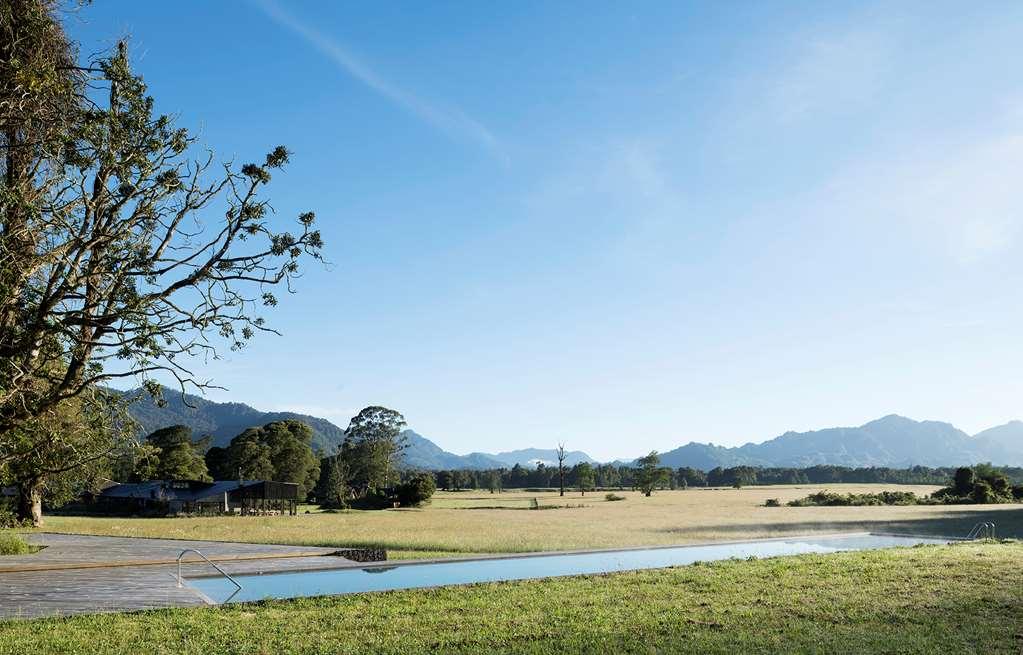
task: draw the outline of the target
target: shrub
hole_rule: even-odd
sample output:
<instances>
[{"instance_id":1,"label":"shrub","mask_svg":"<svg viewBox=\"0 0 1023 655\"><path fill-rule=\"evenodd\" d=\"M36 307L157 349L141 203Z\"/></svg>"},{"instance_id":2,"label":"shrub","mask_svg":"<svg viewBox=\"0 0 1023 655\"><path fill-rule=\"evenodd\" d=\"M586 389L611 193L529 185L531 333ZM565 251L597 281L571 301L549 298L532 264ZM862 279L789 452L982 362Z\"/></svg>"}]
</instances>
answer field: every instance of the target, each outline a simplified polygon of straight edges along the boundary
<instances>
[{"instance_id":1,"label":"shrub","mask_svg":"<svg viewBox=\"0 0 1023 655\"><path fill-rule=\"evenodd\" d=\"M781 505L780 500L776 498L771 498L766 500L765 505L767 507L780 507Z\"/></svg>"},{"instance_id":2,"label":"shrub","mask_svg":"<svg viewBox=\"0 0 1023 655\"><path fill-rule=\"evenodd\" d=\"M975 482L970 497L973 502L979 504L986 504L996 502L996 495L992 486L986 481L983 480Z\"/></svg>"},{"instance_id":3,"label":"shrub","mask_svg":"<svg viewBox=\"0 0 1023 655\"><path fill-rule=\"evenodd\" d=\"M397 486L397 495L399 503L403 506L417 507L428 501L436 491L436 486L434 476L429 473L420 473L414 475L406 481Z\"/></svg>"},{"instance_id":4,"label":"shrub","mask_svg":"<svg viewBox=\"0 0 1023 655\"><path fill-rule=\"evenodd\" d=\"M625 497L612 493L605 494L605 501L618 501L625 500Z\"/></svg>"},{"instance_id":5,"label":"shrub","mask_svg":"<svg viewBox=\"0 0 1023 655\"><path fill-rule=\"evenodd\" d=\"M974 467L962 467L957 470L951 485L935 492L930 498L945 504L981 504L1013 502L1023 500L1023 489L1020 493L1011 484L1007 477L989 464L979 464Z\"/></svg>"},{"instance_id":6,"label":"shrub","mask_svg":"<svg viewBox=\"0 0 1023 655\"><path fill-rule=\"evenodd\" d=\"M960 467L955 472L951 489L956 496L966 496L972 491L975 480L975 473L972 467Z\"/></svg>"},{"instance_id":7,"label":"shrub","mask_svg":"<svg viewBox=\"0 0 1023 655\"><path fill-rule=\"evenodd\" d=\"M0 556L5 555L16 555L27 554L35 551L36 549L26 542L20 534L12 532L0 531Z\"/></svg>"},{"instance_id":8,"label":"shrub","mask_svg":"<svg viewBox=\"0 0 1023 655\"><path fill-rule=\"evenodd\" d=\"M23 527L31 527L31 521L19 520L17 516L12 512L0 506L0 529L5 529Z\"/></svg>"},{"instance_id":9,"label":"shrub","mask_svg":"<svg viewBox=\"0 0 1023 655\"><path fill-rule=\"evenodd\" d=\"M922 499L918 498L913 492L891 491L885 491L874 494L839 494L826 491L821 491L796 500L790 501L787 505L796 507L805 506L871 506L894 505L913 505L921 503Z\"/></svg>"}]
</instances>

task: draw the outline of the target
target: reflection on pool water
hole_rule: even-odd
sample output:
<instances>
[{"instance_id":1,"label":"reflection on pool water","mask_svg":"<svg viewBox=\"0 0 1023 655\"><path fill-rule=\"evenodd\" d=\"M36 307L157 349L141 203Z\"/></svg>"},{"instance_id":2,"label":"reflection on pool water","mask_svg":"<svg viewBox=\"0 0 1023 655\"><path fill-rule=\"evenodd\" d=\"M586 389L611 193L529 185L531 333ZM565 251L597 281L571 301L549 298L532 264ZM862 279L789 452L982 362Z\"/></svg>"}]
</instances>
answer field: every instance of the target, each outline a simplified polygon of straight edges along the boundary
<instances>
[{"instance_id":1,"label":"reflection on pool water","mask_svg":"<svg viewBox=\"0 0 1023 655\"><path fill-rule=\"evenodd\" d=\"M703 561L875 549L923 544L947 544L948 539L859 533L838 536L804 537L688 546L564 554L547 554L505 558L314 571L234 576L243 587L240 591L224 577L192 578L187 582L214 602L242 602L273 598L331 595L473 583L529 579L667 567Z\"/></svg>"}]
</instances>

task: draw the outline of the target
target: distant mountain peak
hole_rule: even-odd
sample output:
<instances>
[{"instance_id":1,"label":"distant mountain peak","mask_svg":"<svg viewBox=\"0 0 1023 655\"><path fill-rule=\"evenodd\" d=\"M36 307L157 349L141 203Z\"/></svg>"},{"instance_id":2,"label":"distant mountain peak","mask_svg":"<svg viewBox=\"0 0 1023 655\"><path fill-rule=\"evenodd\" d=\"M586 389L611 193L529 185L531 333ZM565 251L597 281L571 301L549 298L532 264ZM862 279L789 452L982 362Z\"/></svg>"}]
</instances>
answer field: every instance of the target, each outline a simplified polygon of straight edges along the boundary
<instances>
[{"instance_id":1,"label":"distant mountain peak","mask_svg":"<svg viewBox=\"0 0 1023 655\"><path fill-rule=\"evenodd\" d=\"M886 425L904 425L917 424L921 422L915 420L898 414L892 413L866 423L859 427L888 424Z\"/></svg>"},{"instance_id":2,"label":"distant mountain peak","mask_svg":"<svg viewBox=\"0 0 1023 655\"><path fill-rule=\"evenodd\" d=\"M1023 465L1023 421L1014 421L971 437L947 422L926 420L920 421L896 414L890 414L857 427L829 428L806 432L788 431L778 437L759 443L750 443L737 447L727 448L691 442L681 447L661 454L662 464L673 467L690 466L703 469L744 465L786 467L800 467L828 464L854 467L873 466L899 467L916 465L937 466L955 466L987 461L1007 465Z\"/></svg>"}]
</instances>

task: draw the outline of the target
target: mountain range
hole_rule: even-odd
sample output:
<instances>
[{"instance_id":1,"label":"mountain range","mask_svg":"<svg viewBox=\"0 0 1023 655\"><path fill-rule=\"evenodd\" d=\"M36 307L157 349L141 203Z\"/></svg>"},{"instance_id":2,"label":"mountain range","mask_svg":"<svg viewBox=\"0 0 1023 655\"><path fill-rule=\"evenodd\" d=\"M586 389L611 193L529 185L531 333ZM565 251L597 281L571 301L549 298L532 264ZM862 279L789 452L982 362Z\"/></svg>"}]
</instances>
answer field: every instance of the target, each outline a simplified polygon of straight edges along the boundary
<instances>
[{"instance_id":1,"label":"mountain range","mask_svg":"<svg viewBox=\"0 0 1023 655\"><path fill-rule=\"evenodd\" d=\"M291 419L296 419L309 425L313 432L313 449L331 453L343 439L344 430L325 419L292 412L264 412L242 403L219 403L164 387L163 392L164 407L160 407L147 393L140 389L129 391L125 394L135 399L129 406L129 412L140 425L140 433L146 434L163 427L180 424L189 426L196 437L210 435L214 446L227 446L231 439L250 427L263 425L270 422Z\"/></svg>"},{"instance_id":2,"label":"mountain range","mask_svg":"<svg viewBox=\"0 0 1023 655\"><path fill-rule=\"evenodd\" d=\"M896 415L890 415L857 427L840 427L799 433L789 432L764 442L732 447L693 442L661 454L662 465L675 468L685 466L706 470L741 465L795 467L829 464L854 467L869 466L905 467L914 465L935 466L954 466L988 461L1001 465L1023 466L1023 422L1015 421L989 429L972 436L947 423L935 421L917 421ZM220 403L166 389L164 396L166 405L161 408L140 390L125 393L140 396L130 407L130 412L139 423L143 434L173 424L189 425L197 436L209 434L213 437L213 445L224 446L244 429L278 420L295 419L307 423L313 431L313 448L324 453L333 452L343 439L344 430L326 419L292 412L264 412L241 403ZM458 455L444 450L431 440L411 430L404 433L408 446L402 455L406 466L427 469L478 469L521 466L556 465L557 457L554 449L527 448L493 454L480 452ZM566 465L582 462L597 463L583 451L566 452Z\"/></svg>"},{"instance_id":3,"label":"mountain range","mask_svg":"<svg viewBox=\"0 0 1023 655\"><path fill-rule=\"evenodd\" d=\"M476 469L507 468L518 464L523 466L534 467L541 462L546 466L557 466L557 452L553 449L545 449L529 448L493 454L475 452L462 456L445 451L430 440L411 430L407 430L403 433L406 438L408 446L402 455L405 464L411 467L435 470L454 469ZM565 465L573 466L579 462L598 463L583 451L565 451Z\"/></svg>"},{"instance_id":4,"label":"mountain range","mask_svg":"<svg viewBox=\"0 0 1023 655\"><path fill-rule=\"evenodd\" d=\"M891 467L926 466L955 466L988 461L1002 465L1023 466L1023 422L1014 421L971 436L948 423L933 421L917 421L896 415L890 415L857 427L841 427L799 433L790 432L761 443L750 443L737 447L725 447L693 442L661 454L662 464L673 467L684 466L708 470L717 466L726 467L743 465L787 467L803 467L821 464L830 464L854 467L883 466Z\"/></svg>"}]
</instances>

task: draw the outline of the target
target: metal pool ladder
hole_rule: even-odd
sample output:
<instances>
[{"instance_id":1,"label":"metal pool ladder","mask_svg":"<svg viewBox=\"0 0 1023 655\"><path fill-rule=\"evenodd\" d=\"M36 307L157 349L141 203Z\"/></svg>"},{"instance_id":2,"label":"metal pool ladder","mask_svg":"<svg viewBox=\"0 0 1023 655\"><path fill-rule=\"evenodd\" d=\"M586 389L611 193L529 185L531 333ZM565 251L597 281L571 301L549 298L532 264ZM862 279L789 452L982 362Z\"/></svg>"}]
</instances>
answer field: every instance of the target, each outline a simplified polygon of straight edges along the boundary
<instances>
[{"instance_id":1,"label":"metal pool ladder","mask_svg":"<svg viewBox=\"0 0 1023 655\"><path fill-rule=\"evenodd\" d=\"M992 522L979 522L972 528L965 538L967 540L971 540L983 538L991 539L995 539L995 524Z\"/></svg>"},{"instance_id":2,"label":"metal pool ladder","mask_svg":"<svg viewBox=\"0 0 1023 655\"><path fill-rule=\"evenodd\" d=\"M198 555L204 560L235 585L240 592L243 586L229 574L222 569L215 563L198 550L193 548L189 548L182 551L177 558L177 585L179 588L184 586L181 571L182 558L187 553L192 552Z\"/></svg>"}]
</instances>

